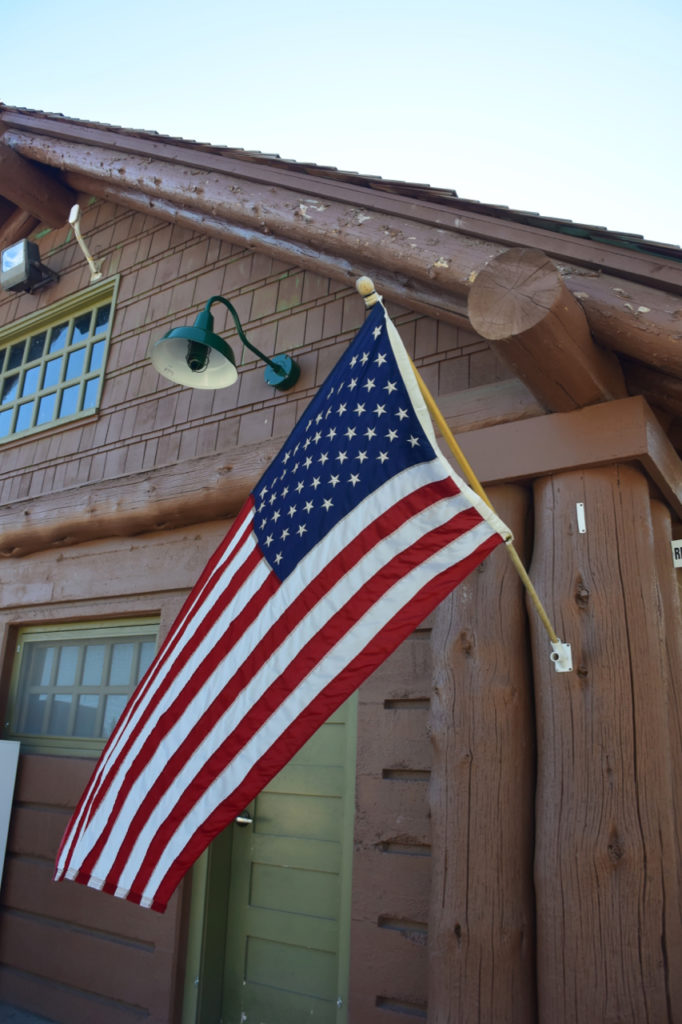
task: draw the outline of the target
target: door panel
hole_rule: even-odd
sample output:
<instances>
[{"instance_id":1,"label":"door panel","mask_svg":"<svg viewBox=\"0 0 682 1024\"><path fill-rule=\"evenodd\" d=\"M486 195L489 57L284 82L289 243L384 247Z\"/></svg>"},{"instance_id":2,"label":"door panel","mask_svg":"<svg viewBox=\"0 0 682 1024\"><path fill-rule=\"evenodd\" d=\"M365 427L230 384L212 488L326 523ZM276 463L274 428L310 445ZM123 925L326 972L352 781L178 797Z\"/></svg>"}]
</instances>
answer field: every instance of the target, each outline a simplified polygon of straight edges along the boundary
<instances>
[{"instance_id":1,"label":"door panel","mask_svg":"<svg viewBox=\"0 0 682 1024\"><path fill-rule=\"evenodd\" d=\"M357 697L353 697L331 717L248 808L253 824L231 827L232 841L223 986L222 1021L226 1024L242 1024L251 1020L263 1024L300 1024L303 1020L329 1024L345 1023L350 905L350 875L353 829L356 715Z\"/></svg>"}]
</instances>

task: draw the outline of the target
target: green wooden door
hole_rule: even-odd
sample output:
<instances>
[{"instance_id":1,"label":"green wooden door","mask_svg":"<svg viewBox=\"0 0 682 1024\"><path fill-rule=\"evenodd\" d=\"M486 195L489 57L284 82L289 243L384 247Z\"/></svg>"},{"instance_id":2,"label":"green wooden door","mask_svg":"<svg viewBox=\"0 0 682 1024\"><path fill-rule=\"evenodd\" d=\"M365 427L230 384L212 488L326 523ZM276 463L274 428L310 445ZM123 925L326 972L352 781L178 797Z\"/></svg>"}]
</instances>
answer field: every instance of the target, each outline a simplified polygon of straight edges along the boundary
<instances>
[{"instance_id":1,"label":"green wooden door","mask_svg":"<svg viewBox=\"0 0 682 1024\"><path fill-rule=\"evenodd\" d=\"M231 826L214 846L205 894L203 967L195 982L205 994L199 998L194 1020L240 1024L299 1024L307 1020L323 1024L346 1024L354 797L357 697L353 697L328 720L246 811L253 823ZM216 943L224 949L220 982L210 983L208 965L216 960ZM216 901L227 911L225 933L215 922L226 914L218 910ZM220 988L220 1011L216 1013Z\"/></svg>"}]
</instances>

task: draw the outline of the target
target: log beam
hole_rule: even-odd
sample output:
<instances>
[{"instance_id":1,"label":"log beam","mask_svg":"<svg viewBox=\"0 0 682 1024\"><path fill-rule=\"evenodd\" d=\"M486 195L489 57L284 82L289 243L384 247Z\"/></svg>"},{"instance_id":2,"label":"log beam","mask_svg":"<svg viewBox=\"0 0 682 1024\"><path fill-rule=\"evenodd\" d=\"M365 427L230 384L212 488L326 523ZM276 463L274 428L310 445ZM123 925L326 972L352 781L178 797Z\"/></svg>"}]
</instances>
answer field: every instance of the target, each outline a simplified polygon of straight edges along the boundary
<instances>
[{"instance_id":1,"label":"log beam","mask_svg":"<svg viewBox=\"0 0 682 1024\"><path fill-rule=\"evenodd\" d=\"M510 249L490 261L476 277L468 296L468 311L471 325L478 334L489 341L493 349L550 412L563 412L627 395L622 372L614 354L598 349L592 341L586 316L580 304L569 291L552 261L541 251L530 249Z\"/></svg>"},{"instance_id":2,"label":"log beam","mask_svg":"<svg viewBox=\"0 0 682 1024\"><path fill-rule=\"evenodd\" d=\"M20 208L53 228L59 228L67 222L70 209L76 199L75 193L41 165L23 157L0 140L0 194Z\"/></svg>"},{"instance_id":3,"label":"log beam","mask_svg":"<svg viewBox=\"0 0 682 1024\"><path fill-rule=\"evenodd\" d=\"M0 226L0 249L4 248L28 236L40 223L39 219L24 210L15 208L15 209Z\"/></svg>"},{"instance_id":4,"label":"log beam","mask_svg":"<svg viewBox=\"0 0 682 1024\"><path fill-rule=\"evenodd\" d=\"M487 263L510 246L509 224L495 237L485 230L487 222L502 230L494 218L480 218L470 223L446 206L387 195L379 191L231 158L219 153L90 130L84 143L82 128L45 123L43 129L56 134L34 134L31 122L14 113L10 119L27 130L8 127L4 136L14 149L27 157L60 169L73 187L224 238L223 232L235 231L242 244L298 265L314 256L316 270L349 284L358 273L369 272L380 291L385 288L380 271L401 285L406 300L414 289L419 311L448 320L448 309L457 308L458 324L466 317L465 300L472 281ZM584 308L593 338L604 347L630 355L682 378L682 278L678 263L625 253L606 245L576 244L559 233L526 229L522 233L560 262L563 281Z\"/></svg>"},{"instance_id":5,"label":"log beam","mask_svg":"<svg viewBox=\"0 0 682 1024\"><path fill-rule=\"evenodd\" d=\"M434 675L429 727L433 753L429 796L431 827L431 894L428 933L429 978L428 1019L431 1024L536 1024L533 859L535 752L528 628L520 581L505 550L498 549L437 608L432 633ZM492 488L489 497L516 537L523 553L525 526L529 520L529 494L522 486Z\"/></svg>"},{"instance_id":6,"label":"log beam","mask_svg":"<svg viewBox=\"0 0 682 1024\"><path fill-rule=\"evenodd\" d=\"M21 557L36 551L67 546L108 537L129 536L232 516L239 511L250 491L282 446L285 438L275 438L268 442L238 448L226 454L208 455L145 472L65 489L56 493L0 505L0 557ZM520 382L511 380L468 390L444 398L443 407L452 429L459 432L541 414L542 410Z\"/></svg>"}]
</instances>

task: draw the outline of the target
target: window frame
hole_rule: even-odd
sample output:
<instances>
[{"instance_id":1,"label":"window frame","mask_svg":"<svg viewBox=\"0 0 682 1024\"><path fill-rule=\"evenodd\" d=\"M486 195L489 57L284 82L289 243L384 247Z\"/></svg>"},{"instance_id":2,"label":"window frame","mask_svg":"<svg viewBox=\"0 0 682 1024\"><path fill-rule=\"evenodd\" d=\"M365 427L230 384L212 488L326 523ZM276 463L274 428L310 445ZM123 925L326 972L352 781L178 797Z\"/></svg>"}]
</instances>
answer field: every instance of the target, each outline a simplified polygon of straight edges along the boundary
<instances>
[{"instance_id":1,"label":"window frame","mask_svg":"<svg viewBox=\"0 0 682 1024\"><path fill-rule=\"evenodd\" d=\"M13 638L7 708L3 738L20 741L22 752L74 756L98 757L107 741L107 737L87 737L73 735L23 732L18 730L18 725L23 709L24 694L22 690L20 677L26 642L36 641L73 642L84 648L87 643L98 640L111 642L121 638L147 633L158 651L161 623L159 614L123 618L88 620L82 620L67 623L33 624L16 627ZM64 694L78 695L75 686L64 687ZM126 704L134 691L137 683L130 688L126 696ZM103 697L107 687L103 686L100 692Z\"/></svg>"},{"instance_id":2,"label":"window frame","mask_svg":"<svg viewBox=\"0 0 682 1024\"><path fill-rule=\"evenodd\" d=\"M96 414L100 406L116 306L120 275L115 275L7 325L0 328L0 351L8 350L15 344L57 326L63 321L69 322L108 303L111 308L106 332L97 340L104 342L99 377L91 376L91 380L99 380L94 403L84 409L12 432L0 437L0 445L50 430ZM54 395L61 397L66 390L66 354L71 335L69 331L69 339L64 343L59 381L46 387L37 388L31 394L35 395L34 401ZM84 395L84 383L92 372L84 367L68 386L79 385L79 402ZM18 375L24 373L27 362L36 362L38 367L47 367L49 363L44 352L40 357L40 362L23 358L17 369ZM16 410L23 404L21 400L26 396L18 393L10 402L5 403L11 410ZM92 351L92 341L88 340L84 348ZM69 357L81 351L80 347L69 352Z\"/></svg>"}]
</instances>

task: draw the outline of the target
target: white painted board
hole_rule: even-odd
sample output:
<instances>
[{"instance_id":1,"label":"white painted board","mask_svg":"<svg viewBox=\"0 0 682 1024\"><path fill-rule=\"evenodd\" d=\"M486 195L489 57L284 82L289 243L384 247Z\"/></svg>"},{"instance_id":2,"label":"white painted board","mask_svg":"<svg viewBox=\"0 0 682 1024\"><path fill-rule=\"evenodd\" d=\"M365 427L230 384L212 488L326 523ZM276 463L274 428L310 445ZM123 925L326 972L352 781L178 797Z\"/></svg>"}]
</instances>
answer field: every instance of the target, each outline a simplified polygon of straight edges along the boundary
<instances>
[{"instance_id":1,"label":"white painted board","mask_svg":"<svg viewBox=\"0 0 682 1024\"><path fill-rule=\"evenodd\" d=\"M2 879L6 848L10 822L20 746L19 741L0 740L0 883Z\"/></svg>"}]
</instances>

